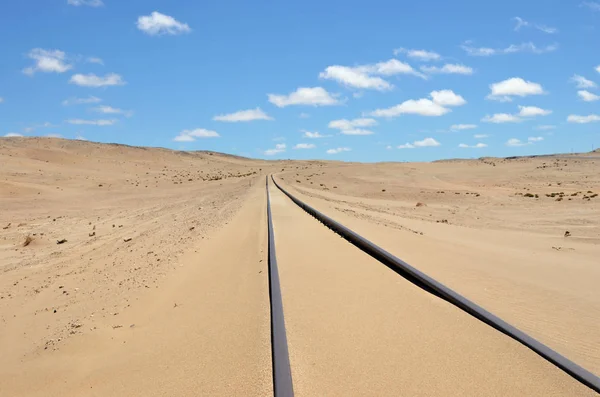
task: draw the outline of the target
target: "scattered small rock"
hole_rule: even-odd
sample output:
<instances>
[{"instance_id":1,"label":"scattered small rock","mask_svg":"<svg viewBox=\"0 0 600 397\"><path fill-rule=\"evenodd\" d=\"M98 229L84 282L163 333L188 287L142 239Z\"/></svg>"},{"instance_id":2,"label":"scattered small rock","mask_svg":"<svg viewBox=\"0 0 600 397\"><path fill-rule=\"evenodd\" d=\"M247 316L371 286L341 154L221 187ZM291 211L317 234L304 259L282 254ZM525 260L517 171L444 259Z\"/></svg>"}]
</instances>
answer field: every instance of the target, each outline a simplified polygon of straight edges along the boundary
<instances>
[{"instance_id":1,"label":"scattered small rock","mask_svg":"<svg viewBox=\"0 0 600 397\"><path fill-rule=\"evenodd\" d=\"M568 231L565 231L564 236L565 237L570 237L571 235L572 234Z\"/></svg>"},{"instance_id":2,"label":"scattered small rock","mask_svg":"<svg viewBox=\"0 0 600 397\"><path fill-rule=\"evenodd\" d=\"M123 240L125 241L123 242L128 242L132 241L132 238L128 238Z\"/></svg>"},{"instance_id":3,"label":"scattered small rock","mask_svg":"<svg viewBox=\"0 0 600 397\"><path fill-rule=\"evenodd\" d=\"M422 207L426 206L426 204L421 202L417 202L416 205L416 207Z\"/></svg>"},{"instance_id":4,"label":"scattered small rock","mask_svg":"<svg viewBox=\"0 0 600 397\"><path fill-rule=\"evenodd\" d=\"M57 244L60 245L65 243L68 241L65 239L60 239L62 240L57 240Z\"/></svg>"},{"instance_id":5,"label":"scattered small rock","mask_svg":"<svg viewBox=\"0 0 600 397\"><path fill-rule=\"evenodd\" d=\"M8 223L8 225L4 227L3 226L3 230L7 230L6 229L10 228L11 224L12 223Z\"/></svg>"},{"instance_id":6,"label":"scattered small rock","mask_svg":"<svg viewBox=\"0 0 600 397\"><path fill-rule=\"evenodd\" d=\"M33 238L32 237L28 235L25 239L25 241L23 243L23 247L28 247L26 246L30 245L33 240Z\"/></svg>"},{"instance_id":7,"label":"scattered small rock","mask_svg":"<svg viewBox=\"0 0 600 397\"><path fill-rule=\"evenodd\" d=\"M89 233L89 237L94 237L96 235L95 231L91 233Z\"/></svg>"}]
</instances>

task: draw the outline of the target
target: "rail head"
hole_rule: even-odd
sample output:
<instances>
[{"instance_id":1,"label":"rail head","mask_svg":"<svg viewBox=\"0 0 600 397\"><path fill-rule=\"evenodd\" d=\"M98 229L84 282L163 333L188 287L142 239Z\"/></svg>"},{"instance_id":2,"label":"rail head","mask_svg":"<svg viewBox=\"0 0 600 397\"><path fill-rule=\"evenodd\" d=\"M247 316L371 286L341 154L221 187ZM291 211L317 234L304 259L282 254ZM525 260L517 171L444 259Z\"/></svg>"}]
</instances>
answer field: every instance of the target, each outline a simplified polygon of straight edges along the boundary
<instances>
[{"instance_id":1,"label":"rail head","mask_svg":"<svg viewBox=\"0 0 600 397\"><path fill-rule=\"evenodd\" d=\"M409 281L430 293L450 303L490 326L519 342L564 371L572 377L600 394L600 378L527 334L508 323L446 286L400 259L343 225L303 202L291 194L278 184L273 175L270 176L275 186L300 207L330 229L369 255L373 257Z\"/></svg>"}]
</instances>

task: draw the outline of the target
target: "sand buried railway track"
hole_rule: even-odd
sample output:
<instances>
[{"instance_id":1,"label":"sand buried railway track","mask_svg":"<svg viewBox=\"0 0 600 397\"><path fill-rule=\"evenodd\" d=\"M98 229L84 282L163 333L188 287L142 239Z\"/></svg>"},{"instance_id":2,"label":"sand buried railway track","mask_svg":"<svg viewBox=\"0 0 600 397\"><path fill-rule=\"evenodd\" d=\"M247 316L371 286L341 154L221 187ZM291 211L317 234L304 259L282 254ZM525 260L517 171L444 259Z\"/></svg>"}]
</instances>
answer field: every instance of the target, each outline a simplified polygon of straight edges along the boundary
<instances>
[{"instance_id":1,"label":"sand buried railway track","mask_svg":"<svg viewBox=\"0 0 600 397\"><path fill-rule=\"evenodd\" d=\"M274 185L297 205L320 222L358 248L417 286L455 306L481 321L524 345L580 382L595 391L600 393L600 378L528 335L516 328L442 284L413 267L339 223L301 201L283 188L271 177ZM269 203L269 221L270 239L269 244L270 250L269 254L271 259L271 246L273 239Z\"/></svg>"}]
</instances>

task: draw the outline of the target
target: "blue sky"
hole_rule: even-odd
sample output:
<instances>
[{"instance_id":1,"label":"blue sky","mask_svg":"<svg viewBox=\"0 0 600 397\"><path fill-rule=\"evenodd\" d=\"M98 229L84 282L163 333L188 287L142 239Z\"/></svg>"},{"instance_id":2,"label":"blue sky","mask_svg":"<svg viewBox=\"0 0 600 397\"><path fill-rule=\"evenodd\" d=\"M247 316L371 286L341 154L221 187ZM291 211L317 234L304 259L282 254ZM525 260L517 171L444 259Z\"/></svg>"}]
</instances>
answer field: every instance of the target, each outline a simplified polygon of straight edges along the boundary
<instances>
[{"instance_id":1,"label":"blue sky","mask_svg":"<svg viewBox=\"0 0 600 397\"><path fill-rule=\"evenodd\" d=\"M357 1L265 1L91 0L18 0L0 4L0 135L46 136L56 134L66 138L191 150L212 150L259 158L332 159L355 161L411 161L458 157L502 156L590 150L600 144L600 1L438 1L402 2L385 0Z\"/></svg>"}]
</instances>

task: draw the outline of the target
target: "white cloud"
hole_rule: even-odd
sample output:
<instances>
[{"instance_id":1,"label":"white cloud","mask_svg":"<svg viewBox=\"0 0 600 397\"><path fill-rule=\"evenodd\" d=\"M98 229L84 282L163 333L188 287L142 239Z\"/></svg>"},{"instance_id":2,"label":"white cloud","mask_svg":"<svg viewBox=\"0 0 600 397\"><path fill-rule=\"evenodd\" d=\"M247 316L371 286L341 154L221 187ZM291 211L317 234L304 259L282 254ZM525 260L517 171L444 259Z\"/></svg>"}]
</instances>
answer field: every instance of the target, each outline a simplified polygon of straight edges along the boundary
<instances>
[{"instance_id":1,"label":"white cloud","mask_svg":"<svg viewBox=\"0 0 600 397\"><path fill-rule=\"evenodd\" d=\"M229 114L218 115L212 118L216 121L231 122L246 122L256 120L273 120L273 118L269 116L258 107L255 109L244 110Z\"/></svg>"},{"instance_id":2,"label":"white cloud","mask_svg":"<svg viewBox=\"0 0 600 397\"><path fill-rule=\"evenodd\" d=\"M99 7L104 5L103 1L101 0L67 0L67 4L75 6L82 6Z\"/></svg>"},{"instance_id":3,"label":"white cloud","mask_svg":"<svg viewBox=\"0 0 600 397\"><path fill-rule=\"evenodd\" d=\"M316 147L314 144L298 143L300 144L295 145L294 148L295 149L312 149Z\"/></svg>"},{"instance_id":4,"label":"white cloud","mask_svg":"<svg viewBox=\"0 0 600 397\"><path fill-rule=\"evenodd\" d=\"M185 130L181 131L179 135L172 139L177 142L192 142L196 140L196 138L216 138L221 136L215 131L200 128L192 130Z\"/></svg>"},{"instance_id":5,"label":"white cloud","mask_svg":"<svg viewBox=\"0 0 600 397\"><path fill-rule=\"evenodd\" d=\"M315 139L319 138L323 138L330 137L330 135L324 135L318 132L312 132L303 130L302 132L304 132L303 137L308 138Z\"/></svg>"},{"instance_id":6,"label":"white cloud","mask_svg":"<svg viewBox=\"0 0 600 397\"><path fill-rule=\"evenodd\" d=\"M600 96L597 95L590 92L586 90L581 90L577 92L577 95L584 101L589 102L596 101L600 99Z\"/></svg>"},{"instance_id":7,"label":"white cloud","mask_svg":"<svg viewBox=\"0 0 600 397\"><path fill-rule=\"evenodd\" d=\"M489 135L485 134L475 134L473 137L476 139L484 139L489 137Z\"/></svg>"},{"instance_id":8,"label":"white cloud","mask_svg":"<svg viewBox=\"0 0 600 397\"><path fill-rule=\"evenodd\" d=\"M108 74L103 77L91 73L86 75L82 74L76 74L71 77L69 83L78 85L79 86L96 88L100 87L125 85L126 83L120 75L114 73Z\"/></svg>"},{"instance_id":9,"label":"white cloud","mask_svg":"<svg viewBox=\"0 0 600 397\"><path fill-rule=\"evenodd\" d=\"M87 125L106 126L110 126L115 124L119 120L111 119L113 120L109 120L103 119L105 120L92 120L74 119L73 119L66 120L67 123L75 125Z\"/></svg>"},{"instance_id":10,"label":"white cloud","mask_svg":"<svg viewBox=\"0 0 600 397\"><path fill-rule=\"evenodd\" d=\"M531 82L518 77L514 77L503 81L489 85L491 92L487 97L489 99L503 101L510 101L512 100L511 96L518 96L522 97L530 95L540 95L545 93L541 85L537 83Z\"/></svg>"},{"instance_id":11,"label":"white cloud","mask_svg":"<svg viewBox=\"0 0 600 397\"><path fill-rule=\"evenodd\" d=\"M505 113L499 113L491 116L487 115L481 120L482 122L495 123L521 122L523 120L522 119L514 115Z\"/></svg>"},{"instance_id":12,"label":"white cloud","mask_svg":"<svg viewBox=\"0 0 600 397\"><path fill-rule=\"evenodd\" d=\"M541 54L554 51L558 49L558 45L556 44L549 45L545 47L539 48L531 42L522 43L517 45L511 45L505 48L475 47L471 46L471 42L465 42L461 47L468 55L475 56L489 56L515 53L522 52L528 52L536 54Z\"/></svg>"},{"instance_id":13,"label":"white cloud","mask_svg":"<svg viewBox=\"0 0 600 397\"><path fill-rule=\"evenodd\" d=\"M461 143L457 146L460 148L484 148L488 146L487 144L483 143L478 143L474 145L470 145L462 143Z\"/></svg>"},{"instance_id":14,"label":"white cloud","mask_svg":"<svg viewBox=\"0 0 600 397\"><path fill-rule=\"evenodd\" d=\"M264 154L269 156L284 152L285 152L286 148L286 144L276 144L274 149L269 149L264 152Z\"/></svg>"},{"instance_id":15,"label":"white cloud","mask_svg":"<svg viewBox=\"0 0 600 397\"><path fill-rule=\"evenodd\" d=\"M422 61L437 61L441 59L441 57L439 54L432 51L420 50L400 48L394 50L394 55L397 55L401 53L405 53L410 58L416 59Z\"/></svg>"},{"instance_id":16,"label":"white cloud","mask_svg":"<svg viewBox=\"0 0 600 397\"><path fill-rule=\"evenodd\" d=\"M4 98L0 97L0 103L3 103L4 102Z\"/></svg>"},{"instance_id":17,"label":"white cloud","mask_svg":"<svg viewBox=\"0 0 600 397\"><path fill-rule=\"evenodd\" d=\"M511 138L506 142L506 146L509 146L514 147L528 145L520 140L515 138Z\"/></svg>"},{"instance_id":18,"label":"white cloud","mask_svg":"<svg viewBox=\"0 0 600 397\"><path fill-rule=\"evenodd\" d=\"M302 112L304 113L300 113L299 118L305 119L310 117L310 114L306 113Z\"/></svg>"},{"instance_id":19,"label":"white cloud","mask_svg":"<svg viewBox=\"0 0 600 397\"><path fill-rule=\"evenodd\" d=\"M399 149L413 149L416 147L412 144L407 142L406 144L400 145L396 147Z\"/></svg>"},{"instance_id":20,"label":"white cloud","mask_svg":"<svg viewBox=\"0 0 600 397\"><path fill-rule=\"evenodd\" d=\"M545 33L549 34L553 34L558 32L558 29L555 28L537 24L532 24L527 21L526 21L519 17L516 17L512 19L516 22L516 25L514 29L514 31L518 31L523 27L533 27Z\"/></svg>"},{"instance_id":21,"label":"white cloud","mask_svg":"<svg viewBox=\"0 0 600 397\"><path fill-rule=\"evenodd\" d=\"M585 6L589 8L593 11L600 11L600 2L590 1L585 1L581 3L581 6Z\"/></svg>"},{"instance_id":22,"label":"white cloud","mask_svg":"<svg viewBox=\"0 0 600 397\"><path fill-rule=\"evenodd\" d=\"M391 76L399 74L403 74L414 75L426 79L426 76L415 70L408 64L395 59L390 60L373 64L360 65L354 67L335 65L327 67L324 72L319 73L319 77L323 79L327 79L336 81L341 84L352 88L365 89L371 89L381 91L391 90L393 85L379 76Z\"/></svg>"},{"instance_id":23,"label":"white cloud","mask_svg":"<svg viewBox=\"0 0 600 397\"><path fill-rule=\"evenodd\" d=\"M354 128L354 129L341 130L340 133L346 135L370 135L374 134L374 132L370 130L362 129L358 128Z\"/></svg>"},{"instance_id":24,"label":"white cloud","mask_svg":"<svg viewBox=\"0 0 600 397\"><path fill-rule=\"evenodd\" d=\"M92 110L99 113L108 114L121 114L127 117L131 117L133 114L133 112L111 107L112 106L99 106L92 109Z\"/></svg>"},{"instance_id":25,"label":"white cloud","mask_svg":"<svg viewBox=\"0 0 600 397\"><path fill-rule=\"evenodd\" d=\"M381 109L377 109L369 114L375 117L395 117L404 114L414 114L433 117L441 116L451 111L451 110L444 106L460 106L466 103L465 99L450 90L443 90L439 91L432 91L430 94L433 100L424 98L416 100L408 100L400 104L389 108Z\"/></svg>"},{"instance_id":26,"label":"white cloud","mask_svg":"<svg viewBox=\"0 0 600 397\"><path fill-rule=\"evenodd\" d=\"M23 135L18 133L8 133L3 136L5 137L23 137Z\"/></svg>"},{"instance_id":27,"label":"white cloud","mask_svg":"<svg viewBox=\"0 0 600 397\"><path fill-rule=\"evenodd\" d=\"M104 63L102 59L97 57L89 57L85 60L89 63L92 63L97 64L104 65Z\"/></svg>"},{"instance_id":28,"label":"white cloud","mask_svg":"<svg viewBox=\"0 0 600 397\"><path fill-rule=\"evenodd\" d=\"M346 130L355 128L360 127L367 127L377 125L377 121L375 119L367 118L359 118L357 119L349 120L345 119L335 120L331 121L328 125L329 128L337 129L342 130Z\"/></svg>"},{"instance_id":29,"label":"white cloud","mask_svg":"<svg viewBox=\"0 0 600 397\"><path fill-rule=\"evenodd\" d=\"M77 135L75 139L78 140L82 141L86 141L88 140L84 137L80 135Z\"/></svg>"},{"instance_id":30,"label":"white cloud","mask_svg":"<svg viewBox=\"0 0 600 397\"><path fill-rule=\"evenodd\" d=\"M534 144L535 142L539 142L544 140L544 138L542 137L529 137L526 142L524 142L518 139L514 138L509 139L506 143L506 146L516 147Z\"/></svg>"},{"instance_id":31,"label":"white cloud","mask_svg":"<svg viewBox=\"0 0 600 397\"><path fill-rule=\"evenodd\" d=\"M599 74L600 72L600 65L598 65L595 69Z\"/></svg>"},{"instance_id":32,"label":"white cloud","mask_svg":"<svg viewBox=\"0 0 600 397\"><path fill-rule=\"evenodd\" d=\"M552 111L533 106L519 106L520 111L519 112L518 116L523 117L529 117L544 116L548 115L552 113Z\"/></svg>"},{"instance_id":33,"label":"white cloud","mask_svg":"<svg viewBox=\"0 0 600 397\"><path fill-rule=\"evenodd\" d=\"M421 66L421 71L431 74L455 74L470 75L474 72L472 68L461 64L446 64L442 67L432 66Z\"/></svg>"},{"instance_id":34,"label":"white cloud","mask_svg":"<svg viewBox=\"0 0 600 397\"><path fill-rule=\"evenodd\" d=\"M575 115L569 115L567 119L568 122L573 123L583 124L587 123L596 122L600 121L600 116L598 115L592 114L587 116Z\"/></svg>"},{"instance_id":35,"label":"white cloud","mask_svg":"<svg viewBox=\"0 0 600 397\"><path fill-rule=\"evenodd\" d=\"M413 144L416 147L436 147L441 145L440 143L433 138L426 138L420 141L414 141Z\"/></svg>"},{"instance_id":36,"label":"white cloud","mask_svg":"<svg viewBox=\"0 0 600 397\"><path fill-rule=\"evenodd\" d=\"M585 78L585 77L576 74L571 77L570 81L575 83L577 88L585 89L586 88L596 88L597 84L594 82Z\"/></svg>"},{"instance_id":37,"label":"white cloud","mask_svg":"<svg viewBox=\"0 0 600 397\"><path fill-rule=\"evenodd\" d=\"M351 151L351 149L347 147L338 147L340 148L330 149L325 152L328 154L337 154L343 152Z\"/></svg>"},{"instance_id":38,"label":"white cloud","mask_svg":"<svg viewBox=\"0 0 600 397\"><path fill-rule=\"evenodd\" d=\"M321 106L338 105L342 103L337 98L337 94L331 94L321 87L315 87L311 88L301 87L288 95L284 95L268 94L269 102L279 107L284 107L292 105L300 105Z\"/></svg>"},{"instance_id":39,"label":"white cloud","mask_svg":"<svg viewBox=\"0 0 600 397\"><path fill-rule=\"evenodd\" d=\"M556 126L552 125L540 125L535 128L537 130L549 130L556 129Z\"/></svg>"},{"instance_id":40,"label":"white cloud","mask_svg":"<svg viewBox=\"0 0 600 397\"><path fill-rule=\"evenodd\" d=\"M380 77L370 76L365 72L357 70L357 68L336 65L327 67L325 71L320 73L319 78L334 80L337 82L350 87L364 89L372 89L380 91L391 90L394 86Z\"/></svg>"},{"instance_id":41,"label":"white cloud","mask_svg":"<svg viewBox=\"0 0 600 397\"><path fill-rule=\"evenodd\" d=\"M429 99L420 99L416 100L408 100L398 105L389 108L381 109L377 109L370 113L371 116L378 117L396 117L403 114L417 114L417 115L434 117L441 116L451 111L450 110L440 105L435 103Z\"/></svg>"},{"instance_id":42,"label":"white cloud","mask_svg":"<svg viewBox=\"0 0 600 397\"><path fill-rule=\"evenodd\" d=\"M451 131L456 131L473 129L477 128L477 125L473 124L454 124L456 125L452 125L450 128Z\"/></svg>"},{"instance_id":43,"label":"white cloud","mask_svg":"<svg viewBox=\"0 0 600 397\"><path fill-rule=\"evenodd\" d=\"M39 48L35 48L30 51L27 56L35 61L34 66L24 69L23 73L30 76L34 75L36 72L55 73L63 73L73 68L73 66L66 62L66 56L65 52L58 50L47 50Z\"/></svg>"},{"instance_id":44,"label":"white cloud","mask_svg":"<svg viewBox=\"0 0 600 397\"><path fill-rule=\"evenodd\" d=\"M191 28L185 23L180 22L170 16L154 11L148 16L141 16L138 18L137 25L138 29L151 36L162 35L176 35L191 32Z\"/></svg>"},{"instance_id":45,"label":"white cloud","mask_svg":"<svg viewBox=\"0 0 600 397\"><path fill-rule=\"evenodd\" d=\"M442 90L438 91L431 91L430 95L435 103L442 106L461 106L467 103L462 96L456 94L451 90Z\"/></svg>"},{"instance_id":46,"label":"white cloud","mask_svg":"<svg viewBox=\"0 0 600 397\"><path fill-rule=\"evenodd\" d=\"M62 103L63 106L67 106L83 104L93 104L98 103L102 101L103 100L99 98L94 96L90 96L86 98L78 98L74 97L64 100Z\"/></svg>"}]
</instances>

